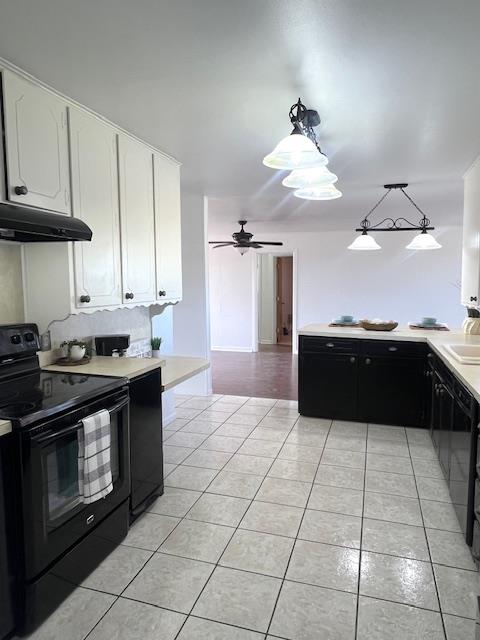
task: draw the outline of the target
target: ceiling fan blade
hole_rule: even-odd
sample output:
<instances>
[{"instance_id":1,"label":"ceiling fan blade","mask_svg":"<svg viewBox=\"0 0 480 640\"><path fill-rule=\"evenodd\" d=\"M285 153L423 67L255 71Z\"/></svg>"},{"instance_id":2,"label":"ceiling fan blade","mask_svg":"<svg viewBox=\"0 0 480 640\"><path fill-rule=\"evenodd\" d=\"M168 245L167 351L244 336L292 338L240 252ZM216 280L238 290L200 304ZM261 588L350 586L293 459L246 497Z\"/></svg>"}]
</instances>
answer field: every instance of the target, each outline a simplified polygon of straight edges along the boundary
<instances>
[{"instance_id":1,"label":"ceiling fan blade","mask_svg":"<svg viewBox=\"0 0 480 640\"><path fill-rule=\"evenodd\" d=\"M283 242L271 242L257 241L262 245L268 245L283 246Z\"/></svg>"},{"instance_id":2,"label":"ceiling fan blade","mask_svg":"<svg viewBox=\"0 0 480 640\"><path fill-rule=\"evenodd\" d=\"M251 247L252 248L260 248L263 246L257 242L250 242L247 246Z\"/></svg>"},{"instance_id":3,"label":"ceiling fan blade","mask_svg":"<svg viewBox=\"0 0 480 640\"><path fill-rule=\"evenodd\" d=\"M217 248L225 246L230 246L234 244L234 242L224 241L226 242L220 242L209 241L209 244L213 244L217 246L213 247L213 248Z\"/></svg>"}]
</instances>

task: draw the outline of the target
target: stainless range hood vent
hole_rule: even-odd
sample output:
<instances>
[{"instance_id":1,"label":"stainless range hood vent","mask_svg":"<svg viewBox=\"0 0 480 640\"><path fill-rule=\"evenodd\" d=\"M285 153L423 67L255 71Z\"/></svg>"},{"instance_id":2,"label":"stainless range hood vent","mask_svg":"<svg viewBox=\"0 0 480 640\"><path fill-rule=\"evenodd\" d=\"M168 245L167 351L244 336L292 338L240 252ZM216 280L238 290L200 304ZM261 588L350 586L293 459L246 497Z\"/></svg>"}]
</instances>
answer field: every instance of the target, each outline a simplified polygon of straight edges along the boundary
<instances>
[{"instance_id":1,"label":"stainless range hood vent","mask_svg":"<svg viewBox=\"0 0 480 640\"><path fill-rule=\"evenodd\" d=\"M92 237L92 231L83 221L73 217L49 212L44 210L16 206L0 203L0 241L4 240L20 242L51 242L74 241L90 241Z\"/></svg>"}]
</instances>

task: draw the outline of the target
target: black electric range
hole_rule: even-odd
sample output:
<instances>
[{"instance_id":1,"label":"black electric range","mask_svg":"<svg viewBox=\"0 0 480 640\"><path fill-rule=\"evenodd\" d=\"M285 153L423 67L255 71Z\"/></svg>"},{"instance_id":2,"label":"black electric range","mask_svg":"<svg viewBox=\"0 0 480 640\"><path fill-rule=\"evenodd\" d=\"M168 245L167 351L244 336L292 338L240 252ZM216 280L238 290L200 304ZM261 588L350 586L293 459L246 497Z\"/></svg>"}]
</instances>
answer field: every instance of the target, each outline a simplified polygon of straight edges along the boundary
<instances>
[{"instance_id":1,"label":"black electric range","mask_svg":"<svg viewBox=\"0 0 480 640\"><path fill-rule=\"evenodd\" d=\"M33 324L0 326L0 419L12 421L12 433L1 438L0 470L4 493L13 509L4 515L9 524L9 554L8 563L12 584L16 585L12 598L17 634L31 633L121 541L128 531L130 486L129 389L127 380L122 378L42 371L36 353L39 348L38 328ZM113 490L105 497L93 503L85 503L79 481L78 458L79 444L84 418L101 410L107 410L110 415L110 450Z\"/></svg>"}]
</instances>

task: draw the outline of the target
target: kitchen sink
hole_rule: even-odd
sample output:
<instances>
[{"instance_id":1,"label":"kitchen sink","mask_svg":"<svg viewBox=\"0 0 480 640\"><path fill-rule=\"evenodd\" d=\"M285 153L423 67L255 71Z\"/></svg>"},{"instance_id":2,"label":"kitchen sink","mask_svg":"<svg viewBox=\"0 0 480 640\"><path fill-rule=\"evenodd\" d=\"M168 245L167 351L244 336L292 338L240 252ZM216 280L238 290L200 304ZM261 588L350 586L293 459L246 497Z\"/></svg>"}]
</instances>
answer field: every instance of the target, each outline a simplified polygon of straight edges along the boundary
<instances>
[{"instance_id":1,"label":"kitchen sink","mask_svg":"<svg viewBox=\"0 0 480 640\"><path fill-rule=\"evenodd\" d=\"M480 364L480 344L472 344L468 345L462 344L452 344L450 345L446 345L445 348L455 359L461 363L466 364Z\"/></svg>"}]
</instances>

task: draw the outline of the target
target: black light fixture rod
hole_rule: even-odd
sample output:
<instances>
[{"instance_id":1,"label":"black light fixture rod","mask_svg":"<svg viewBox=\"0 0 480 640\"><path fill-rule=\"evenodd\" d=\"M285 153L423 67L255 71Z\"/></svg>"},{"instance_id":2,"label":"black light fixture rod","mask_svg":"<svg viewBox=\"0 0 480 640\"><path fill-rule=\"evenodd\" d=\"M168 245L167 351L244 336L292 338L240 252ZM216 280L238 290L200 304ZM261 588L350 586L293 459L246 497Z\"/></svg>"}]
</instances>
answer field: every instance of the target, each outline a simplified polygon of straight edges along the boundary
<instances>
[{"instance_id":1,"label":"black light fixture rod","mask_svg":"<svg viewBox=\"0 0 480 640\"><path fill-rule=\"evenodd\" d=\"M423 227L425 226L417 225L419 226L403 227L396 226L384 227L369 227L368 230L376 232L393 231L402 231L423 230L428 231L436 229L435 227L429 226ZM365 231L365 227L359 227L354 230L357 232L361 232Z\"/></svg>"}]
</instances>

